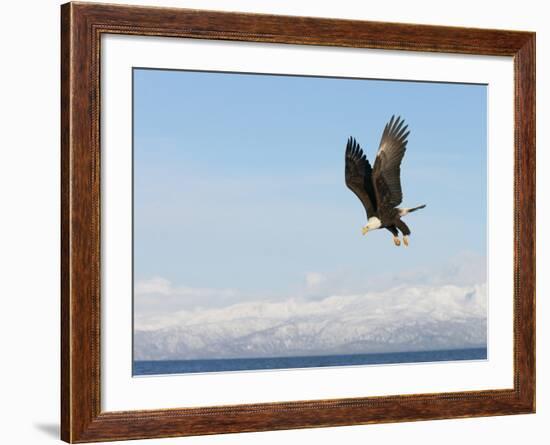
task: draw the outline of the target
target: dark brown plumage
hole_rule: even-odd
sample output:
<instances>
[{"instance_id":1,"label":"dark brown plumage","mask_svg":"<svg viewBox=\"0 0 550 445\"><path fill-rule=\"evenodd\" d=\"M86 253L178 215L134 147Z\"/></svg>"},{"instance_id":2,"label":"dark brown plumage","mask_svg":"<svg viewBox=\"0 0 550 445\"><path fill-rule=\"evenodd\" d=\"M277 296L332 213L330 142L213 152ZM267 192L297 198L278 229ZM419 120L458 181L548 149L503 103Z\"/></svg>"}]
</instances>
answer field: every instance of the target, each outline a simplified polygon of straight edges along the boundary
<instances>
[{"instance_id":1,"label":"dark brown plumage","mask_svg":"<svg viewBox=\"0 0 550 445\"><path fill-rule=\"evenodd\" d=\"M383 131L373 168L360 146L353 137L348 138L345 157L345 178L347 187L354 192L364 206L367 216L367 224L363 229L363 235L370 230L385 228L393 234L395 244L400 245L398 230L402 232L405 245L408 245L408 236L411 232L406 224L401 220L402 216L425 207L424 205L413 208L398 208L403 199L400 175L401 171L401 164L407 147L408 127L399 116L396 120L393 115Z\"/></svg>"}]
</instances>

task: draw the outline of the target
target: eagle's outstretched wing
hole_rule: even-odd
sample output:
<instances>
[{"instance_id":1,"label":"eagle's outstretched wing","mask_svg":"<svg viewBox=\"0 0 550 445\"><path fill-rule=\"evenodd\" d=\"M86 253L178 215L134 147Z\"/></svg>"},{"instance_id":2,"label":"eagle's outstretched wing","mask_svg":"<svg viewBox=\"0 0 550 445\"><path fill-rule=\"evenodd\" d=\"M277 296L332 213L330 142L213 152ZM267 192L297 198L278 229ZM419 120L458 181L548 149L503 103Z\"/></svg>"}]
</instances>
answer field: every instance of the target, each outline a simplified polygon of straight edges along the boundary
<instances>
[{"instance_id":1,"label":"eagle's outstretched wing","mask_svg":"<svg viewBox=\"0 0 550 445\"><path fill-rule=\"evenodd\" d=\"M392 208L400 204L403 198L400 177L400 166L406 150L408 132L403 120L399 116L396 120L393 115L385 127L381 139L373 170L373 181L375 186L377 199L380 206L387 208Z\"/></svg>"},{"instance_id":2,"label":"eagle's outstretched wing","mask_svg":"<svg viewBox=\"0 0 550 445\"><path fill-rule=\"evenodd\" d=\"M370 164L359 145L354 138L350 137L347 143L345 157L345 179L347 187L355 193L362 203L365 208L368 218L376 212L376 196L374 190L372 179L372 168Z\"/></svg>"}]
</instances>

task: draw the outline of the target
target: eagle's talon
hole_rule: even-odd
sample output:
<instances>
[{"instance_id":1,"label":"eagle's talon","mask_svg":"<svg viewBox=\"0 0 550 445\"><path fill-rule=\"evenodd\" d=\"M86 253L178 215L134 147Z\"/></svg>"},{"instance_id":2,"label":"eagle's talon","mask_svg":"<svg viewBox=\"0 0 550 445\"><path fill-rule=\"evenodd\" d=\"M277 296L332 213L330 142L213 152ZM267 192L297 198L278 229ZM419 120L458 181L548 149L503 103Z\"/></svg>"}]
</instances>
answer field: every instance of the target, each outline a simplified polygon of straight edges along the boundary
<instances>
[{"instance_id":1,"label":"eagle's talon","mask_svg":"<svg viewBox=\"0 0 550 445\"><path fill-rule=\"evenodd\" d=\"M401 242L398 237L393 237L394 244L397 246L400 246Z\"/></svg>"},{"instance_id":2,"label":"eagle's talon","mask_svg":"<svg viewBox=\"0 0 550 445\"><path fill-rule=\"evenodd\" d=\"M403 238L404 246L407 247L409 246L409 238L408 236L404 236Z\"/></svg>"}]
</instances>

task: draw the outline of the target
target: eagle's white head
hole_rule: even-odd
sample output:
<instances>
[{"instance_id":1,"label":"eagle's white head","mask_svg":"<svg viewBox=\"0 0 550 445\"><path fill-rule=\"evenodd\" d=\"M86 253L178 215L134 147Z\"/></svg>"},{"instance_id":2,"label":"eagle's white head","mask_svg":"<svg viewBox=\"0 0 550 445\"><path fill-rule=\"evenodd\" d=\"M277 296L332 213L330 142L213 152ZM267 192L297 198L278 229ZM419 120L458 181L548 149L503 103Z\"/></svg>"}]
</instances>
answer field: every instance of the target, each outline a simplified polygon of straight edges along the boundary
<instances>
[{"instance_id":1,"label":"eagle's white head","mask_svg":"<svg viewBox=\"0 0 550 445\"><path fill-rule=\"evenodd\" d=\"M382 226L382 224L379 218L375 217L370 217L367 222L367 225L362 228L362 234L365 235L369 231L373 230L378 229Z\"/></svg>"}]
</instances>

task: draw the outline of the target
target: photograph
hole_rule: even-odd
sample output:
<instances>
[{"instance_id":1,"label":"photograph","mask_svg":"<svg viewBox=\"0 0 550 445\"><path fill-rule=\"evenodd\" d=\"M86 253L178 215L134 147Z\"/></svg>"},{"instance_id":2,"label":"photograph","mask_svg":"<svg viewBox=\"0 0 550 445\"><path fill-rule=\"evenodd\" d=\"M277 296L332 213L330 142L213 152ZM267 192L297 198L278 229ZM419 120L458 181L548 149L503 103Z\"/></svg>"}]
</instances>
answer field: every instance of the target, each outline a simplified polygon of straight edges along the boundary
<instances>
[{"instance_id":1,"label":"photograph","mask_svg":"<svg viewBox=\"0 0 550 445\"><path fill-rule=\"evenodd\" d=\"M3 4L2 135L2 280L2 443L9 445L95 444L200 445L477 445L546 445L550 428L550 323L544 321L550 310L550 238L545 229L550 178L543 169L550 161L550 137L543 127L550 118L550 18L546 1L446 3L434 0L381 2L290 0L30 0Z\"/></svg>"},{"instance_id":2,"label":"photograph","mask_svg":"<svg viewBox=\"0 0 550 445\"><path fill-rule=\"evenodd\" d=\"M133 376L364 366L382 366L417 363L487 360L487 84L184 70L136 67L132 69L133 180Z\"/></svg>"}]
</instances>

